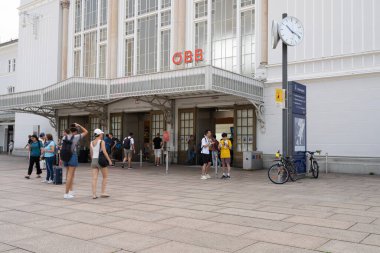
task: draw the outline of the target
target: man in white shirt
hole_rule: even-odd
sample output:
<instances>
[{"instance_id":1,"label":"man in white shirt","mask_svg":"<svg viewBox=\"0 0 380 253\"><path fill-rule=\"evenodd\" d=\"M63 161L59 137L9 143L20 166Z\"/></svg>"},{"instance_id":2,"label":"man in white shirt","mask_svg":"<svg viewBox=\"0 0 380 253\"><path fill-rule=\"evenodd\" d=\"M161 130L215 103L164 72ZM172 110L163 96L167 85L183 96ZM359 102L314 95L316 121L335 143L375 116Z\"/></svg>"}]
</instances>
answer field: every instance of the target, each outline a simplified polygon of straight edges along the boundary
<instances>
[{"instance_id":1,"label":"man in white shirt","mask_svg":"<svg viewBox=\"0 0 380 253\"><path fill-rule=\"evenodd\" d=\"M131 163L132 161L132 155L135 154L135 148L133 136L133 133L130 133L128 137L123 139L124 157L122 167L123 168L126 161L128 160L128 169L132 169Z\"/></svg>"},{"instance_id":2,"label":"man in white shirt","mask_svg":"<svg viewBox=\"0 0 380 253\"><path fill-rule=\"evenodd\" d=\"M210 152L210 146L213 144L211 140L211 132L210 130L206 130L204 133L204 137L202 138L201 145L201 156L202 170L202 174L201 179L204 180L211 178L209 174L208 175L208 171L211 165Z\"/></svg>"}]
</instances>

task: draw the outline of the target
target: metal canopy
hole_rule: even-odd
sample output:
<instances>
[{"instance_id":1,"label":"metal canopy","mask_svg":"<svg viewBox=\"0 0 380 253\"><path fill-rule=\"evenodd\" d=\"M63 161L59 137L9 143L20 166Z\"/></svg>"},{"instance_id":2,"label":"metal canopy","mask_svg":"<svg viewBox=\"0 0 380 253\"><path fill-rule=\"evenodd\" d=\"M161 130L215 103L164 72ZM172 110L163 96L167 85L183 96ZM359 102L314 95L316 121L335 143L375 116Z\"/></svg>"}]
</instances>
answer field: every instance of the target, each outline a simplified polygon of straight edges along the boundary
<instances>
[{"instance_id":1,"label":"metal canopy","mask_svg":"<svg viewBox=\"0 0 380 253\"><path fill-rule=\"evenodd\" d=\"M263 83L255 79L210 66L201 66L192 68L128 77L113 79L98 79L74 77L41 89L31 91L9 94L0 96L0 111L17 111L34 113L48 110L69 104L93 103L106 104L117 100L131 97L164 96L168 98L178 96L207 93L211 92L227 94L245 98L257 107L263 105ZM49 113L49 119L55 118ZM34 108L40 108L37 112Z\"/></svg>"}]
</instances>

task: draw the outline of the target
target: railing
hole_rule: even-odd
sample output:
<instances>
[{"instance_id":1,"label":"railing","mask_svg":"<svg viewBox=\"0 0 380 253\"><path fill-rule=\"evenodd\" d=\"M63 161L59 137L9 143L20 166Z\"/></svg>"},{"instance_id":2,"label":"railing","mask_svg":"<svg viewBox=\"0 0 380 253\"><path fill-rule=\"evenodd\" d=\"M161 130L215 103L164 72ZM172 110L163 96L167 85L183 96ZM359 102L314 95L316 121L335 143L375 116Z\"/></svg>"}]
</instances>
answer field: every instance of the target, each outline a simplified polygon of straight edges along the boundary
<instances>
[{"instance_id":1,"label":"railing","mask_svg":"<svg viewBox=\"0 0 380 253\"><path fill-rule=\"evenodd\" d=\"M211 90L242 97L259 102L263 101L263 83L252 78L244 76L210 66L204 66L192 68L156 73L113 79L98 79L74 77L38 90L9 94L0 96L0 110L6 110L29 107L30 106L45 106L99 100L106 100L126 97L130 97L154 95L166 95L198 91Z\"/></svg>"}]
</instances>

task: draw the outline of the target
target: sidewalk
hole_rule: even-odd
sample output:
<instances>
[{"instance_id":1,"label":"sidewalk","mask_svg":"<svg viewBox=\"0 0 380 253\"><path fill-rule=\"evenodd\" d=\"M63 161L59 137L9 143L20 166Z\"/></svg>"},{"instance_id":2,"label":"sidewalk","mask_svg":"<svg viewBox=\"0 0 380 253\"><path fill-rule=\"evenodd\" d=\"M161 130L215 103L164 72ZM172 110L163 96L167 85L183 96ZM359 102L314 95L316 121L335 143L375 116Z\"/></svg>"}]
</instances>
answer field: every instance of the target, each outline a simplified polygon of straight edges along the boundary
<instances>
[{"instance_id":1,"label":"sidewalk","mask_svg":"<svg viewBox=\"0 0 380 253\"><path fill-rule=\"evenodd\" d=\"M72 200L63 200L64 185L45 185L33 174L30 180L24 179L27 169L27 160L23 158L0 155L0 252L14 253L18 252L71 253L75 252L86 253L130 252L147 253L214 253L231 252L246 253L263 252L284 253L313 252L380 253L380 177L376 176L333 174L321 174L318 180L307 178L283 185L275 185L269 182L265 171L250 172L238 170L232 172L232 179L228 181L217 179L200 181L200 167L170 166L169 174L165 176L165 168L151 166L139 168L137 163L134 170L111 168L108 189L111 198L92 200L91 195L91 169L81 164L76 173L75 186L76 198ZM101 176L97 188L100 189Z\"/></svg>"}]
</instances>

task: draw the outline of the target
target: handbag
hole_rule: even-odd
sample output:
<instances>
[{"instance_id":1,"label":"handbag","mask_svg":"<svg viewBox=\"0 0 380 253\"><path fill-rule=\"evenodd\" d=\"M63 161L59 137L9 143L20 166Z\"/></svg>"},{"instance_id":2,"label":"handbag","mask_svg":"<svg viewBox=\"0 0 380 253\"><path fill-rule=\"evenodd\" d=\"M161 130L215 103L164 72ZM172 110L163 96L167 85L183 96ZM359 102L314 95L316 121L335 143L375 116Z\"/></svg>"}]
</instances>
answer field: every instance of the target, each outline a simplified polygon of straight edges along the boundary
<instances>
[{"instance_id":1,"label":"handbag","mask_svg":"<svg viewBox=\"0 0 380 253\"><path fill-rule=\"evenodd\" d=\"M99 151L98 164L103 168L107 167L109 165L108 161L103 152L101 146L102 140L100 143Z\"/></svg>"}]
</instances>

